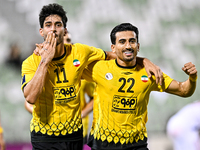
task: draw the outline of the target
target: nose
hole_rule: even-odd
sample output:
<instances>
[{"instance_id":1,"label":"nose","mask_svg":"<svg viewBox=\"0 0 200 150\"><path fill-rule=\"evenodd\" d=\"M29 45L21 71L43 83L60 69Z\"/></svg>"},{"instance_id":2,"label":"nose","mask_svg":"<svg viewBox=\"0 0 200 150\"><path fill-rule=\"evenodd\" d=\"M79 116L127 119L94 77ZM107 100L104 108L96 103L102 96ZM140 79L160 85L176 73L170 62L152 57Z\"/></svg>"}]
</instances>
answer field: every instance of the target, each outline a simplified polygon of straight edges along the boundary
<instances>
[{"instance_id":1,"label":"nose","mask_svg":"<svg viewBox=\"0 0 200 150\"><path fill-rule=\"evenodd\" d=\"M56 32L56 26L54 25L52 25L51 30L53 33Z\"/></svg>"},{"instance_id":2,"label":"nose","mask_svg":"<svg viewBox=\"0 0 200 150\"><path fill-rule=\"evenodd\" d=\"M131 49L131 45L130 42L127 42L126 45L126 49Z\"/></svg>"}]
</instances>

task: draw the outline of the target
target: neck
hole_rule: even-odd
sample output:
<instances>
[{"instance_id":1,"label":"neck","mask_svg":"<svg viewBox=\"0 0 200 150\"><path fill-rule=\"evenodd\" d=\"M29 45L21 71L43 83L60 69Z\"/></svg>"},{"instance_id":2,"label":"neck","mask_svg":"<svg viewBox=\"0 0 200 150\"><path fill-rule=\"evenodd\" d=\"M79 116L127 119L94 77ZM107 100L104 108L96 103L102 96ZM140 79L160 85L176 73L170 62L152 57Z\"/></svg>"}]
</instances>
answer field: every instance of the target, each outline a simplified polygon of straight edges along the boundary
<instances>
[{"instance_id":1,"label":"neck","mask_svg":"<svg viewBox=\"0 0 200 150\"><path fill-rule=\"evenodd\" d=\"M64 53L65 52L64 49L64 43L60 43L60 44L56 46L56 51L54 57L55 58L61 57Z\"/></svg>"},{"instance_id":2,"label":"neck","mask_svg":"<svg viewBox=\"0 0 200 150\"><path fill-rule=\"evenodd\" d=\"M118 58L117 57L117 62L120 66L127 67L131 67L136 65L136 58L132 59L134 60L129 61L125 61Z\"/></svg>"}]
</instances>

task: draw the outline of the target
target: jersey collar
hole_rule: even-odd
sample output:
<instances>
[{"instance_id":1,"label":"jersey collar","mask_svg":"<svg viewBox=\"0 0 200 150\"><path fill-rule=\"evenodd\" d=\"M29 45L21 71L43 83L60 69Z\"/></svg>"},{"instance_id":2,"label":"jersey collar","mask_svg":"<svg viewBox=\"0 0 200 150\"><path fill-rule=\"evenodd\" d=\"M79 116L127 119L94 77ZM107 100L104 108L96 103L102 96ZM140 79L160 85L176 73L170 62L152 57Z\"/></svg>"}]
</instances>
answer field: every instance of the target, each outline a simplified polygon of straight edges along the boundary
<instances>
[{"instance_id":1,"label":"jersey collar","mask_svg":"<svg viewBox=\"0 0 200 150\"><path fill-rule=\"evenodd\" d=\"M118 67L127 69L131 69L136 67L137 63L133 66L127 66L127 67L119 65L117 62L117 59L115 59L115 62Z\"/></svg>"}]
</instances>

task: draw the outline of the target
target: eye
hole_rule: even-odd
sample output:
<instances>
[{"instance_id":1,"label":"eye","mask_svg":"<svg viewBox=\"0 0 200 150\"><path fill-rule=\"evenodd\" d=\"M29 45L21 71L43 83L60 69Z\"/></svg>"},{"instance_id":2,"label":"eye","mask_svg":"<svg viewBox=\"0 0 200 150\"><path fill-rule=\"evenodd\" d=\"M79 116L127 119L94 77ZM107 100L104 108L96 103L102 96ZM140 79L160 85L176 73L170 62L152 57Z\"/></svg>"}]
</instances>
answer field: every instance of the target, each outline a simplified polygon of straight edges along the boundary
<instances>
[{"instance_id":1,"label":"eye","mask_svg":"<svg viewBox=\"0 0 200 150\"><path fill-rule=\"evenodd\" d=\"M125 42L125 40L119 40L119 43L124 44Z\"/></svg>"},{"instance_id":2,"label":"eye","mask_svg":"<svg viewBox=\"0 0 200 150\"><path fill-rule=\"evenodd\" d=\"M44 26L49 27L51 26L51 24L47 24Z\"/></svg>"},{"instance_id":3,"label":"eye","mask_svg":"<svg viewBox=\"0 0 200 150\"><path fill-rule=\"evenodd\" d=\"M130 43L134 44L136 42L135 39L131 39L130 42Z\"/></svg>"},{"instance_id":4,"label":"eye","mask_svg":"<svg viewBox=\"0 0 200 150\"><path fill-rule=\"evenodd\" d=\"M57 27L61 27L62 25L62 23L57 23L56 25Z\"/></svg>"}]
</instances>

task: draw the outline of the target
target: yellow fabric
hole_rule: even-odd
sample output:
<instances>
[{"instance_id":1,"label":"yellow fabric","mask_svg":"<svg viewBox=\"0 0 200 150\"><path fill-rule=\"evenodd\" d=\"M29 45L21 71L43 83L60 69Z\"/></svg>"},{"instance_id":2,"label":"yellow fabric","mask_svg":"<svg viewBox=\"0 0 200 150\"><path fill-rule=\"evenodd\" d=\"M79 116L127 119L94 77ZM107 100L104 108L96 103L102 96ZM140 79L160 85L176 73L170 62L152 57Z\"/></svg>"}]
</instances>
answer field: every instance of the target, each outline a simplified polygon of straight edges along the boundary
<instances>
[{"instance_id":1,"label":"yellow fabric","mask_svg":"<svg viewBox=\"0 0 200 150\"><path fill-rule=\"evenodd\" d=\"M93 96L95 87L95 83L93 82L89 82L85 80L81 80L80 94L81 106L81 110L83 110L87 104L85 96L85 92L91 99ZM86 136L88 132L89 116L86 116L86 117L82 119L83 127L83 137L85 137Z\"/></svg>"},{"instance_id":2,"label":"yellow fabric","mask_svg":"<svg viewBox=\"0 0 200 150\"><path fill-rule=\"evenodd\" d=\"M0 125L0 134L3 133L3 129Z\"/></svg>"},{"instance_id":3,"label":"yellow fabric","mask_svg":"<svg viewBox=\"0 0 200 150\"><path fill-rule=\"evenodd\" d=\"M109 61L99 61L94 65L92 73L92 65L89 66L89 70L85 70L83 76L86 79L92 81L91 78L96 82L96 89L94 98L93 113L93 119L92 128L90 133L94 138L98 140L117 143L120 142L120 144L137 142L139 139L143 140L147 135L146 124L148 119L147 116L147 107L149 100L149 95L151 91L159 91L161 92L165 90L173 80L165 74L163 74L164 80L164 84L161 86L156 84L154 75L153 79L149 79L145 69L138 65L134 67L130 68L119 67L113 59Z\"/></svg>"},{"instance_id":4,"label":"yellow fabric","mask_svg":"<svg viewBox=\"0 0 200 150\"><path fill-rule=\"evenodd\" d=\"M78 44L65 44L66 54L62 57L58 59L55 59L50 63L46 77L46 81L41 94L34 105L33 110L33 116L30 127L32 133L33 129L36 133L40 131L42 134L53 135L57 136L70 134L82 128L81 114L79 93L81 76L84 69L88 64L95 60L105 59L105 53L100 49L77 43ZM42 57L33 54L24 61L22 65L22 89L33 77L36 71Z\"/></svg>"}]
</instances>

